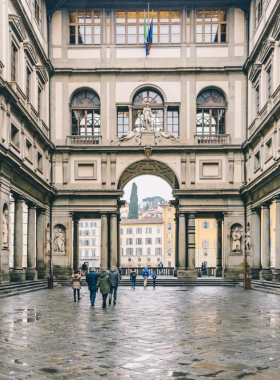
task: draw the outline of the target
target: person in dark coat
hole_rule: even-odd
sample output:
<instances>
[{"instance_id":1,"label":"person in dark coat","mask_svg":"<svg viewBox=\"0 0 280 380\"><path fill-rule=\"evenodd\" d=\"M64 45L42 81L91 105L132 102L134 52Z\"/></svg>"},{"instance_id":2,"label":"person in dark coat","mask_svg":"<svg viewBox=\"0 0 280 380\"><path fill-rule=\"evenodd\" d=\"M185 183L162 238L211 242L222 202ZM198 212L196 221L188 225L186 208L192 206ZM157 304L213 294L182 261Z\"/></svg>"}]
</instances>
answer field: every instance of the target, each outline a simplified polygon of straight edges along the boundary
<instances>
[{"instance_id":1,"label":"person in dark coat","mask_svg":"<svg viewBox=\"0 0 280 380\"><path fill-rule=\"evenodd\" d=\"M158 266L160 270L160 275L163 275L163 264L161 261Z\"/></svg>"},{"instance_id":2,"label":"person in dark coat","mask_svg":"<svg viewBox=\"0 0 280 380\"><path fill-rule=\"evenodd\" d=\"M88 267L85 261L83 265L82 263L82 269L84 277L85 276L87 275L87 271Z\"/></svg>"},{"instance_id":3,"label":"person in dark coat","mask_svg":"<svg viewBox=\"0 0 280 380\"><path fill-rule=\"evenodd\" d=\"M117 293L118 286L120 281L120 277L119 272L118 272L116 267L113 266L111 270L108 273L109 276L112 284L112 292L109 293L109 305L111 305L113 293L114 295L114 302L113 300L114 305L116 305Z\"/></svg>"},{"instance_id":4,"label":"person in dark coat","mask_svg":"<svg viewBox=\"0 0 280 380\"><path fill-rule=\"evenodd\" d=\"M103 299L103 303L102 308L106 308L106 302L108 294L109 293L111 292L112 294L112 285L111 280L105 269L104 268L101 272L101 273L98 278L97 285L97 287L100 287L100 291L102 295Z\"/></svg>"},{"instance_id":5,"label":"person in dark coat","mask_svg":"<svg viewBox=\"0 0 280 380\"><path fill-rule=\"evenodd\" d=\"M86 280L88 284L88 288L90 292L90 295L91 305L94 306L94 304L96 296L97 289L98 273L95 272L94 268L91 268L89 273L87 274L86 279Z\"/></svg>"},{"instance_id":6,"label":"person in dark coat","mask_svg":"<svg viewBox=\"0 0 280 380\"><path fill-rule=\"evenodd\" d=\"M131 274L130 272L131 287L131 288L135 289L136 281L137 274L135 270L136 269L132 269Z\"/></svg>"}]
</instances>

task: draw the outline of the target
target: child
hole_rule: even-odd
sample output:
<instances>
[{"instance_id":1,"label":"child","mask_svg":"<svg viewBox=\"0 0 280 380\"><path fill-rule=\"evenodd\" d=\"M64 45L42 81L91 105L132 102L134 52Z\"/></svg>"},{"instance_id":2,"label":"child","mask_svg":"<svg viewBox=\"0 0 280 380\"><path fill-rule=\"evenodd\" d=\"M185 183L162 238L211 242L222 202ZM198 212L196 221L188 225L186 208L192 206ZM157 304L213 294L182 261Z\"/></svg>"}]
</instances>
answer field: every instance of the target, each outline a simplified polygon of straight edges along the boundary
<instances>
[{"instance_id":1,"label":"child","mask_svg":"<svg viewBox=\"0 0 280 380\"><path fill-rule=\"evenodd\" d=\"M155 288L157 276L155 272L154 272L152 276L153 283L153 287Z\"/></svg>"},{"instance_id":2,"label":"child","mask_svg":"<svg viewBox=\"0 0 280 380\"><path fill-rule=\"evenodd\" d=\"M132 272L130 274L131 284L131 288L134 288L135 289L136 280L137 274L135 270L136 269L132 269Z\"/></svg>"}]
</instances>

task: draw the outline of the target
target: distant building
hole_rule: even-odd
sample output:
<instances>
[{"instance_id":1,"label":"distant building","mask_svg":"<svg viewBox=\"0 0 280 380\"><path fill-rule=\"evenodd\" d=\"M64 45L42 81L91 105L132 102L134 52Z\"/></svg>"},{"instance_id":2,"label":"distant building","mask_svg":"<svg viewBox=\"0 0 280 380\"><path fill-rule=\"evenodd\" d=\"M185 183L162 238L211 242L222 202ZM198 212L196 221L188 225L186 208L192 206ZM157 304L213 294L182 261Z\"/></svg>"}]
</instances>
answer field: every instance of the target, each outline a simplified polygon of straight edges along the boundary
<instances>
[{"instance_id":1,"label":"distant building","mask_svg":"<svg viewBox=\"0 0 280 380\"><path fill-rule=\"evenodd\" d=\"M163 212L164 232L163 253L164 259L163 258L163 263L165 267L174 267L175 265L175 220L174 222L175 216L175 211L174 207L170 207L170 205L166 203L167 204L161 204L160 207L161 208Z\"/></svg>"},{"instance_id":2,"label":"distant building","mask_svg":"<svg viewBox=\"0 0 280 380\"><path fill-rule=\"evenodd\" d=\"M100 219L92 220L88 220L82 219L79 223L79 264L80 268L84 262L87 262L89 268L92 267L100 267L100 259L101 237L101 223Z\"/></svg>"}]
</instances>

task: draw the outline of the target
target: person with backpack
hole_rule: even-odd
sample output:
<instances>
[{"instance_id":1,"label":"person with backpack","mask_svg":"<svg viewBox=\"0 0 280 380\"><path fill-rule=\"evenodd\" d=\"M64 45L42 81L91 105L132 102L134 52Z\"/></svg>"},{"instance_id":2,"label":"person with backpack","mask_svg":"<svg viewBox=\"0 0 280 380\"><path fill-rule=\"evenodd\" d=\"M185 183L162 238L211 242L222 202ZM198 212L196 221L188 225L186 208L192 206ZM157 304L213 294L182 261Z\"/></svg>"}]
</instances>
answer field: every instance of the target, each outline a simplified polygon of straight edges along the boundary
<instances>
[{"instance_id":1,"label":"person with backpack","mask_svg":"<svg viewBox=\"0 0 280 380\"><path fill-rule=\"evenodd\" d=\"M100 287L100 292L102 295L103 301L102 308L106 308L106 302L108 294L113 292L112 284L111 280L105 269L104 268L101 272L101 273L98 278L97 284L97 288Z\"/></svg>"},{"instance_id":2,"label":"person with backpack","mask_svg":"<svg viewBox=\"0 0 280 380\"><path fill-rule=\"evenodd\" d=\"M72 287L74 295L74 302L76 302L76 292L78 296L78 302L81 299L80 294L80 292L82 280L79 270L75 270L75 271L71 278Z\"/></svg>"},{"instance_id":3,"label":"person with backpack","mask_svg":"<svg viewBox=\"0 0 280 380\"><path fill-rule=\"evenodd\" d=\"M130 272L131 287L131 288L135 289L136 281L137 274L135 270L136 269L132 269L131 274Z\"/></svg>"},{"instance_id":4,"label":"person with backpack","mask_svg":"<svg viewBox=\"0 0 280 380\"><path fill-rule=\"evenodd\" d=\"M154 289L156 285L156 282L157 276L155 271L152 275L153 285Z\"/></svg>"},{"instance_id":5,"label":"person with backpack","mask_svg":"<svg viewBox=\"0 0 280 380\"><path fill-rule=\"evenodd\" d=\"M96 270L94 268L90 268L90 272L86 275L86 280L88 284L88 288L90 292L90 295L91 305L94 306L94 304L96 296L97 289L98 273L94 271Z\"/></svg>"},{"instance_id":6,"label":"person with backpack","mask_svg":"<svg viewBox=\"0 0 280 380\"><path fill-rule=\"evenodd\" d=\"M109 276L111 280L112 286L112 292L109 293L109 305L111 305L113 295L114 293L114 297L113 304L116 305L117 293L118 286L120 281L121 280L120 275L116 267L114 265L111 270L108 273Z\"/></svg>"},{"instance_id":7,"label":"person with backpack","mask_svg":"<svg viewBox=\"0 0 280 380\"><path fill-rule=\"evenodd\" d=\"M142 274L144 281L144 286L146 289L148 278L150 275L150 273L147 267L145 267L145 268L142 273Z\"/></svg>"}]
</instances>

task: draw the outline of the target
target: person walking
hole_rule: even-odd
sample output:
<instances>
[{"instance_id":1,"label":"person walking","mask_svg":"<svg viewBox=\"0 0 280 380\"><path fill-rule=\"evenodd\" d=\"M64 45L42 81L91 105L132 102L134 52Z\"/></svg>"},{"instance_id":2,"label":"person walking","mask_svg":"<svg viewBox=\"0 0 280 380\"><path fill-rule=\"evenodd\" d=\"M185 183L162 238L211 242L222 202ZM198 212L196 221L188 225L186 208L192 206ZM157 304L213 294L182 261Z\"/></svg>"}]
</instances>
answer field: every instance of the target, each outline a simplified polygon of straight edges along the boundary
<instances>
[{"instance_id":1,"label":"person walking","mask_svg":"<svg viewBox=\"0 0 280 380\"><path fill-rule=\"evenodd\" d=\"M78 299L79 300L81 299L80 294L80 292L82 280L80 273L78 270L75 270L74 274L71 276L72 290L73 288L74 298L74 302L76 302L76 293L77 291Z\"/></svg>"},{"instance_id":2,"label":"person walking","mask_svg":"<svg viewBox=\"0 0 280 380\"><path fill-rule=\"evenodd\" d=\"M135 289L136 281L137 274L135 270L136 269L132 269L131 274L130 272L131 287L131 288Z\"/></svg>"},{"instance_id":3,"label":"person walking","mask_svg":"<svg viewBox=\"0 0 280 380\"><path fill-rule=\"evenodd\" d=\"M84 277L85 276L87 275L87 271L88 267L85 261L83 265L82 263L82 269Z\"/></svg>"},{"instance_id":4,"label":"person walking","mask_svg":"<svg viewBox=\"0 0 280 380\"><path fill-rule=\"evenodd\" d=\"M102 295L103 301L102 308L106 308L106 302L108 294L112 292L112 285L111 280L105 269L104 268L101 272L101 273L98 278L97 285L97 287L100 287L100 291Z\"/></svg>"},{"instance_id":5,"label":"person walking","mask_svg":"<svg viewBox=\"0 0 280 380\"><path fill-rule=\"evenodd\" d=\"M147 267L145 267L145 268L142 273L142 274L144 281L144 286L146 289L148 278L150 275L150 273Z\"/></svg>"},{"instance_id":6,"label":"person walking","mask_svg":"<svg viewBox=\"0 0 280 380\"><path fill-rule=\"evenodd\" d=\"M109 305L111 304L113 293L114 295L114 302L113 300L114 305L116 305L117 293L118 286L120 281L121 280L120 275L115 266L113 266L111 270L108 273L109 276L112 284L112 290L109 294Z\"/></svg>"},{"instance_id":7,"label":"person walking","mask_svg":"<svg viewBox=\"0 0 280 380\"><path fill-rule=\"evenodd\" d=\"M90 291L90 295L91 305L94 306L94 304L96 296L97 289L98 273L96 273L94 268L90 268L90 272L86 275L86 280L88 284L88 290Z\"/></svg>"},{"instance_id":8,"label":"person walking","mask_svg":"<svg viewBox=\"0 0 280 380\"><path fill-rule=\"evenodd\" d=\"M158 266L160 270L160 275L163 275L163 264L161 261Z\"/></svg>"},{"instance_id":9,"label":"person walking","mask_svg":"<svg viewBox=\"0 0 280 380\"><path fill-rule=\"evenodd\" d=\"M153 286L155 289L156 283L157 276L155 272L152 274Z\"/></svg>"}]
</instances>

